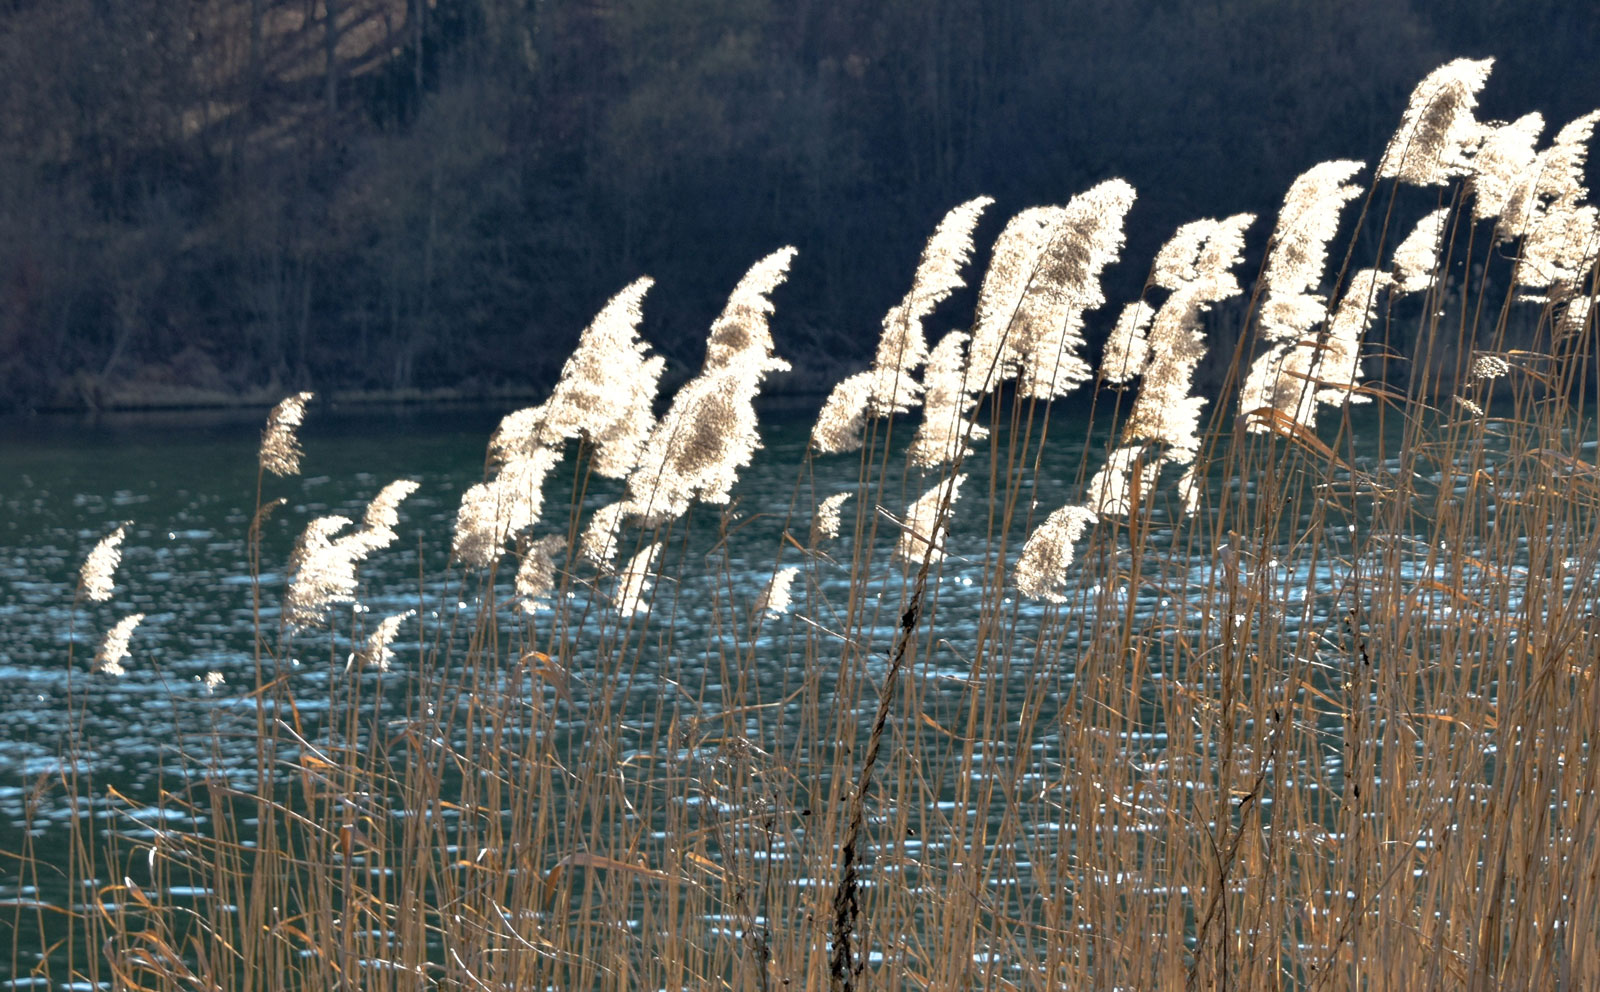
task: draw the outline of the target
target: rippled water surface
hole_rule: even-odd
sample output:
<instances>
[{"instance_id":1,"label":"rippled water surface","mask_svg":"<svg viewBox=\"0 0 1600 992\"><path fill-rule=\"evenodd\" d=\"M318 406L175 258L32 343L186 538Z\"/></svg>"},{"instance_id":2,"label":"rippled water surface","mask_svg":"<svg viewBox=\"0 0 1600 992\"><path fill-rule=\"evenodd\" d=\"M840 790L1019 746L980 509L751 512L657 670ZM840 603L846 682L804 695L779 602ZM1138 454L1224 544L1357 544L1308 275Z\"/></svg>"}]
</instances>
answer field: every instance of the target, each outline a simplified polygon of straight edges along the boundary
<instances>
[{"instance_id":1,"label":"rippled water surface","mask_svg":"<svg viewBox=\"0 0 1600 992\"><path fill-rule=\"evenodd\" d=\"M36 784L69 772L155 809L161 791L195 774L194 754L244 779L254 771L255 745L248 734L212 734L213 729L254 711L256 617L276 636L285 562L295 538L316 515L339 514L359 519L369 499L394 479L415 479L420 487L402 506L398 541L362 565L361 613L344 617L333 636L321 632L292 641L286 659L302 710L314 721L320 687L345 666L352 628L369 630L379 616L416 608L425 626L408 625L395 646L401 674L423 655L420 631L478 613L479 586L448 567L447 554L461 494L484 475L484 450L498 411L346 412L314 408L301 435L305 454L300 477L265 480L261 500L286 499L263 525L260 609L255 607L246 536L258 502L256 461L261 415L158 415L4 422L0 436L0 851L19 851L26 833L45 859L59 852L74 812L56 799L33 802ZM807 661L786 650L754 651L757 671L729 672L724 651L732 624L745 633L748 616L730 619L718 602L753 602L771 573L786 525L804 537L813 499L854 488L859 463L853 455L818 461L801 473L809 410L768 412L762 423L764 448L739 479L727 539L718 539L715 513L700 509L694 537L673 551L649 624L672 627L671 648L659 656L640 650L641 665L624 682L622 726L660 712L660 697L671 694L677 707L713 709L726 694L725 679L749 679L766 702L783 698ZM938 593L940 640L921 664L932 692L962 693L986 563L978 553L989 518L986 456L963 492ZM1101 439L1084 446L1087 421L1059 411L1050 424L1055 442L1023 483L1041 515L1073 497L1084 452L1097 465L1106 451ZM74 604L77 569L96 541L129 521L113 602ZM131 611L144 613L123 678L89 675L89 663L104 631ZM863 584L881 609L866 634L889 643L903 588L886 568ZM1146 588L1133 605L1136 612L1175 629L1202 622L1189 604ZM1296 572L1286 563L1278 576L1285 611L1296 615L1307 598L1332 594L1329 575ZM893 518L928 482L891 475L897 488L859 518L893 538ZM1036 604L1006 602L1016 613L1014 654L1022 660L1047 616ZM574 485L569 466L545 485L545 520L566 520ZM1145 739L1122 742L1130 759L1159 760L1166 730L1156 726ZM851 581L848 567L818 573L816 593L843 601ZM34 893L0 865L0 899L67 898L64 894ZM569 605L574 613L605 605L607 589L578 586ZM825 612L805 620L790 618L761 629L758 647L804 621L829 625ZM1187 581L1204 587L1217 559L1196 557ZM616 497L609 482L582 496L587 510ZM978 766L1036 758L978 750ZM1000 690L1020 708L1027 678ZM503 606L512 594L504 575L492 594ZM1145 661L1150 680L1162 679L1162 658ZM1070 671L1029 672L1067 685ZM77 746L72 762L62 759L69 732ZM1056 629L1053 643L1071 648L1071 635ZM640 729L640 739L663 745L654 729ZM1058 825L1043 821L1023 831L1047 833ZM1034 747L1052 749L1056 738L1044 733ZM581 698L569 719L585 720Z\"/></svg>"}]
</instances>

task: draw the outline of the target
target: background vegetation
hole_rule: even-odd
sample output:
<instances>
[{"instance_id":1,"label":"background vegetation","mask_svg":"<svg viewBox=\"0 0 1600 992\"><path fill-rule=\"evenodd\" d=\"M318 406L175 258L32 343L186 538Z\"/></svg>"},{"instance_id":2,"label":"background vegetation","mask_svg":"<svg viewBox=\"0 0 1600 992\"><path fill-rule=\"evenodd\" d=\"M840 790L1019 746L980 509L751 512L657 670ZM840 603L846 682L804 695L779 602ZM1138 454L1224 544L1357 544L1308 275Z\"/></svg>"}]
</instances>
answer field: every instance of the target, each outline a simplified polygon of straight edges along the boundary
<instances>
[{"instance_id":1,"label":"background vegetation","mask_svg":"<svg viewBox=\"0 0 1600 992\"><path fill-rule=\"evenodd\" d=\"M646 330L678 370L698 363L701 330L748 259L793 242L800 260L781 299L793 388L810 388L863 359L932 216L979 192L996 196L1004 214L1122 175L1143 192L1128 225L1131 255L1146 258L1177 224L1201 214L1267 210L1307 161L1366 156L1383 141L1415 80L1450 56L1496 54L1500 63L1483 116L1509 118L1528 105L1567 121L1600 91L1600 65L1581 51L1600 31L1597 8L1548 0L1161 3L1154 0L1077 0L1067 3L901 0L859 5L765 0L90 0L7 0L0 16L0 408L277 395L296 388L545 387L588 318L614 291L644 272L661 282ZM1132 298L1140 273L1112 271L1110 297Z\"/></svg>"}]
</instances>

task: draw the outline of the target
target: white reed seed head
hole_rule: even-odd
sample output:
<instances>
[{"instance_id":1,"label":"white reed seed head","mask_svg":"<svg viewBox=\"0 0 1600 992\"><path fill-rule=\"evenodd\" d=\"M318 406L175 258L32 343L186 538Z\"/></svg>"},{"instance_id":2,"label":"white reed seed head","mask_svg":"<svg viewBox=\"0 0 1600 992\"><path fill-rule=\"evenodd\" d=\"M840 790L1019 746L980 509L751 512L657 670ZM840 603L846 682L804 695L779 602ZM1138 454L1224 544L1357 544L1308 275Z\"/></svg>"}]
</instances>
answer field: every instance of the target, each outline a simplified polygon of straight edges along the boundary
<instances>
[{"instance_id":1,"label":"white reed seed head","mask_svg":"<svg viewBox=\"0 0 1600 992\"><path fill-rule=\"evenodd\" d=\"M659 541L645 548L631 559L618 578L614 599L618 613L623 616L633 616L648 609L648 604L643 598L646 584L651 578L653 562L663 545Z\"/></svg>"},{"instance_id":2,"label":"white reed seed head","mask_svg":"<svg viewBox=\"0 0 1600 992\"><path fill-rule=\"evenodd\" d=\"M1486 130L1473 116L1478 94L1486 82L1494 60L1455 59L1430 73L1415 87L1399 127L1390 142L1379 165L1378 176L1420 186L1441 185L1469 171L1468 157L1478 146Z\"/></svg>"},{"instance_id":3,"label":"white reed seed head","mask_svg":"<svg viewBox=\"0 0 1600 992\"><path fill-rule=\"evenodd\" d=\"M926 373L923 418L908 450L908 457L912 465L924 469L950 463L971 454L970 442L982 440L988 433L987 429L969 422L968 417L977 402L970 385L968 366L964 350L969 340L967 334L952 331L946 334L934 349L928 361Z\"/></svg>"},{"instance_id":4,"label":"white reed seed head","mask_svg":"<svg viewBox=\"0 0 1600 992\"><path fill-rule=\"evenodd\" d=\"M306 404L315 396L312 392L300 392L279 402L269 413L259 449L259 461L261 469L282 477L297 474L300 469L301 452L296 433L303 422Z\"/></svg>"},{"instance_id":5,"label":"white reed seed head","mask_svg":"<svg viewBox=\"0 0 1600 992\"><path fill-rule=\"evenodd\" d=\"M1124 306L1108 337L1102 358L1100 374L1105 382L1115 385L1123 385L1142 373L1149 356L1148 330L1155 311L1141 300Z\"/></svg>"},{"instance_id":6,"label":"white reed seed head","mask_svg":"<svg viewBox=\"0 0 1600 992\"><path fill-rule=\"evenodd\" d=\"M586 437L596 446L592 462L595 472L610 478L625 478L636 462L639 450L654 423L652 407L664 366L662 357L645 357L649 346L638 339L637 328L642 318L642 299L654 282L648 277L641 277L612 297L581 335L578 345L566 362L550 398L539 407L514 414L502 423L502 447L510 447L513 439L522 442L511 450L525 450L534 443L554 447L571 438Z\"/></svg>"},{"instance_id":7,"label":"white reed seed head","mask_svg":"<svg viewBox=\"0 0 1600 992\"><path fill-rule=\"evenodd\" d=\"M909 566L921 563L925 559L931 563L937 563L945 557L944 539L965 475L959 474L937 483L907 509L900 536L894 554L895 559ZM945 505L945 513L940 513L940 507Z\"/></svg>"},{"instance_id":8,"label":"white reed seed head","mask_svg":"<svg viewBox=\"0 0 1600 992\"><path fill-rule=\"evenodd\" d=\"M556 556L566 550L566 538L560 535L550 535L529 543L514 580L520 608L530 614L550 608L544 601L553 589L557 573Z\"/></svg>"},{"instance_id":9,"label":"white reed seed head","mask_svg":"<svg viewBox=\"0 0 1600 992\"><path fill-rule=\"evenodd\" d=\"M769 371L783 371L789 368L788 363L774 356L775 349L768 325L768 318L775 308L768 297L785 279L797 249L788 245L761 259L750 268L732 292L722 312L710 328L703 371L707 372L739 365L758 367L757 376L763 376Z\"/></svg>"},{"instance_id":10,"label":"white reed seed head","mask_svg":"<svg viewBox=\"0 0 1600 992\"><path fill-rule=\"evenodd\" d=\"M858 451L863 445L866 420L877 377L870 371L849 376L837 383L828 396L820 411L811 435L811 446L822 455Z\"/></svg>"},{"instance_id":11,"label":"white reed seed head","mask_svg":"<svg viewBox=\"0 0 1600 992\"><path fill-rule=\"evenodd\" d=\"M1064 593L1068 570L1074 559L1076 544L1088 526L1098 521L1096 514L1085 506L1065 506L1053 512L1027 538L1016 568L1016 580L1019 593L1027 598L1059 604L1066 601Z\"/></svg>"},{"instance_id":12,"label":"white reed seed head","mask_svg":"<svg viewBox=\"0 0 1600 992\"><path fill-rule=\"evenodd\" d=\"M363 668L375 668L382 673L388 671L394 658L394 653L391 646L397 635L400 625L407 619L415 615L414 609L402 613L386 617L368 637L361 649L351 655L347 662L346 669L357 665Z\"/></svg>"},{"instance_id":13,"label":"white reed seed head","mask_svg":"<svg viewBox=\"0 0 1600 992\"><path fill-rule=\"evenodd\" d=\"M114 591L114 575L121 559L121 546L128 524L119 525L112 533L101 539L86 558L80 570L79 588L87 599L96 602L105 602L111 599Z\"/></svg>"},{"instance_id":14,"label":"white reed seed head","mask_svg":"<svg viewBox=\"0 0 1600 992\"><path fill-rule=\"evenodd\" d=\"M1395 249L1393 263L1396 290L1401 293L1421 292L1433 285L1443 235L1450 213L1450 208L1444 207L1432 211L1421 219L1413 230Z\"/></svg>"},{"instance_id":15,"label":"white reed seed head","mask_svg":"<svg viewBox=\"0 0 1600 992\"><path fill-rule=\"evenodd\" d=\"M1508 374L1511 369L1510 364L1503 358L1497 355L1482 354L1475 357L1472 363L1469 374L1469 381L1488 381Z\"/></svg>"},{"instance_id":16,"label":"white reed seed head","mask_svg":"<svg viewBox=\"0 0 1600 992\"><path fill-rule=\"evenodd\" d=\"M129 644L134 631L146 616L142 613L135 613L125 617L109 630L104 639L101 647L95 657L92 668L93 673L119 676L126 674L122 662L129 657Z\"/></svg>"},{"instance_id":17,"label":"white reed seed head","mask_svg":"<svg viewBox=\"0 0 1600 992\"><path fill-rule=\"evenodd\" d=\"M1093 370L1081 356L1085 343L1082 334L1085 312L1103 306L1105 299L1100 283L1102 271L1118 259L1124 241L1123 222L1137 195L1130 183L1112 178L1073 198L1066 207L1062 226L1043 252L1037 276L1026 288L1010 331L1009 344L1019 358L1018 382L1024 396L1040 399L1063 396L1092 377Z\"/></svg>"},{"instance_id":18,"label":"white reed seed head","mask_svg":"<svg viewBox=\"0 0 1600 992\"><path fill-rule=\"evenodd\" d=\"M1469 185L1474 197L1473 218L1480 221L1494 217L1502 218L1502 230L1519 231L1536 181L1533 168L1536 158L1535 147L1545 123L1541 115L1534 111L1513 122L1489 128L1471 161L1472 172Z\"/></svg>"},{"instance_id":19,"label":"white reed seed head","mask_svg":"<svg viewBox=\"0 0 1600 992\"><path fill-rule=\"evenodd\" d=\"M764 614L771 617L777 617L788 613L791 607L791 587L800 570L798 566L788 566L777 570L767 584L757 601L754 613L759 616Z\"/></svg>"},{"instance_id":20,"label":"white reed seed head","mask_svg":"<svg viewBox=\"0 0 1600 992\"><path fill-rule=\"evenodd\" d=\"M949 210L925 246L911 288L901 302L886 314L872 369L871 407L874 417L905 411L916 405L921 388L913 373L929 358L923 322L936 306L964 284L961 272L970 259L973 247L973 231L985 208L993 202L990 197L978 197Z\"/></svg>"},{"instance_id":21,"label":"white reed seed head","mask_svg":"<svg viewBox=\"0 0 1600 992\"><path fill-rule=\"evenodd\" d=\"M823 540L832 540L838 538L841 522L841 507L853 495L847 491L828 497L817 506L811 527L808 544L814 548Z\"/></svg>"}]
</instances>

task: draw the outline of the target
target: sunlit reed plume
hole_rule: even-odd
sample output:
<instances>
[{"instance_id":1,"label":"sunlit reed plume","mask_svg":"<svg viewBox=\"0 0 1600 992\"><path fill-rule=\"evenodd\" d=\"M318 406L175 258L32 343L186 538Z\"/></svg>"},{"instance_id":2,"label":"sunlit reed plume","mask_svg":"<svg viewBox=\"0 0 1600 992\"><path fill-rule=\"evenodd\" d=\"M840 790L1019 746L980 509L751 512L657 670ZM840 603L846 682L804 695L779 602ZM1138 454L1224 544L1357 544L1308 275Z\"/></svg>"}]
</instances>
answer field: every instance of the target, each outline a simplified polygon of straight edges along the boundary
<instances>
[{"instance_id":1,"label":"sunlit reed plume","mask_svg":"<svg viewBox=\"0 0 1600 992\"><path fill-rule=\"evenodd\" d=\"M491 443L491 452L502 461L537 445L558 448L564 440L585 437L595 445L592 466L597 473L610 478L624 478L637 462L639 450L654 423L652 407L665 361L659 356L647 358L648 345L638 339L637 328L642 317L641 302L654 280L642 276L612 297L581 335L577 346L567 360L552 394L542 405L507 416Z\"/></svg>"},{"instance_id":2,"label":"sunlit reed plume","mask_svg":"<svg viewBox=\"0 0 1600 992\"><path fill-rule=\"evenodd\" d=\"M1065 207L1048 206L1024 209L1009 220L993 246L991 259L980 288L969 352L970 388L980 394L992 390L1017 370L1005 366L1010 357L1009 330L1021 310L1024 295L1042 268L1043 255L1064 224L1066 215Z\"/></svg>"},{"instance_id":3,"label":"sunlit reed plume","mask_svg":"<svg viewBox=\"0 0 1600 992\"><path fill-rule=\"evenodd\" d=\"M1153 489L1163 462L1162 457L1141 445L1131 445L1116 449L1107 458L1106 464L1091 478L1088 487L1090 505L1099 516L1125 516L1132 512L1134 468L1139 468L1137 477L1141 500L1148 500Z\"/></svg>"},{"instance_id":4,"label":"sunlit reed plume","mask_svg":"<svg viewBox=\"0 0 1600 992\"><path fill-rule=\"evenodd\" d=\"M1188 516L1192 516L1199 511L1202 497L1202 483L1198 475L1196 463L1191 462L1180 477L1178 483L1178 495L1183 513Z\"/></svg>"},{"instance_id":5,"label":"sunlit reed plume","mask_svg":"<svg viewBox=\"0 0 1600 992\"><path fill-rule=\"evenodd\" d=\"M780 569L774 574L757 600L754 611L756 616L764 615L775 617L788 613L791 607L791 588L794 580L800 573L799 566L789 566Z\"/></svg>"},{"instance_id":6,"label":"sunlit reed plume","mask_svg":"<svg viewBox=\"0 0 1600 992\"><path fill-rule=\"evenodd\" d=\"M374 551L389 546L398 537L393 529L398 520L397 507L419 486L412 480L400 480L386 486L367 506L362 527L342 536L334 536L352 522L344 516L324 516L311 521L296 544L289 562L289 587L285 597L285 617L292 626L300 628L319 626L327 622L329 609L336 604L354 604L357 587L357 565Z\"/></svg>"},{"instance_id":7,"label":"sunlit reed plume","mask_svg":"<svg viewBox=\"0 0 1600 992\"><path fill-rule=\"evenodd\" d=\"M1549 291L1536 293L1518 293L1519 300L1535 302L1564 298L1575 291L1580 280L1592 267L1600 250L1600 213L1594 205L1577 203L1574 199L1561 199L1545 207L1525 238L1514 281L1519 288Z\"/></svg>"},{"instance_id":8,"label":"sunlit reed plume","mask_svg":"<svg viewBox=\"0 0 1600 992\"><path fill-rule=\"evenodd\" d=\"M1381 159L1377 174L1382 178L1396 178L1402 182L1420 186L1441 185L1469 171L1468 157L1484 136L1485 129L1473 116L1478 94L1486 82L1494 60L1455 59L1430 73L1415 87L1399 127Z\"/></svg>"},{"instance_id":9,"label":"sunlit reed plume","mask_svg":"<svg viewBox=\"0 0 1600 992\"><path fill-rule=\"evenodd\" d=\"M355 558L335 545L333 536L352 522L348 517L330 515L313 519L301 534L288 560L289 586L285 596L284 614L290 625L302 628L316 626L326 622L329 607L335 603L353 603L357 586Z\"/></svg>"},{"instance_id":10,"label":"sunlit reed plume","mask_svg":"<svg viewBox=\"0 0 1600 992\"><path fill-rule=\"evenodd\" d=\"M971 453L970 442L980 441L988 435L987 429L967 421L977 402L969 383L965 347L970 339L965 333L953 331L946 334L935 347L929 358L925 374L924 414L908 451L908 458L915 467L928 468L947 463Z\"/></svg>"},{"instance_id":11,"label":"sunlit reed plume","mask_svg":"<svg viewBox=\"0 0 1600 992\"><path fill-rule=\"evenodd\" d=\"M508 541L537 522L542 512L542 488L546 477L560 461L560 451L534 445L506 461L489 482L472 485L463 496L456 521L452 545L452 556L470 567L486 567L502 554Z\"/></svg>"},{"instance_id":12,"label":"sunlit reed plume","mask_svg":"<svg viewBox=\"0 0 1600 992\"><path fill-rule=\"evenodd\" d=\"M1542 114L1533 111L1510 123L1489 128L1472 160L1469 187L1473 194L1473 216L1475 220L1502 218L1499 228L1503 238L1520 229L1534 180L1535 146L1544 126Z\"/></svg>"},{"instance_id":13,"label":"sunlit reed plume","mask_svg":"<svg viewBox=\"0 0 1600 992\"><path fill-rule=\"evenodd\" d=\"M1568 338L1583 332L1588 328L1593 310L1593 297L1586 295L1578 295L1566 301L1555 324L1555 332L1558 338Z\"/></svg>"},{"instance_id":14,"label":"sunlit reed plume","mask_svg":"<svg viewBox=\"0 0 1600 992\"><path fill-rule=\"evenodd\" d=\"M1380 294L1393 282L1393 277L1385 272L1369 268L1357 271L1352 277L1330 321L1316 369L1318 382L1317 401L1331 405L1347 402L1368 402L1370 398L1355 391L1360 386L1360 343L1374 316Z\"/></svg>"},{"instance_id":15,"label":"sunlit reed plume","mask_svg":"<svg viewBox=\"0 0 1600 992\"><path fill-rule=\"evenodd\" d=\"M841 521L840 517L843 504L851 497L852 493L844 492L828 497L817 506L811 525L808 540L808 546L814 548L824 540L832 540L838 537Z\"/></svg>"},{"instance_id":16,"label":"sunlit reed plume","mask_svg":"<svg viewBox=\"0 0 1600 992\"><path fill-rule=\"evenodd\" d=\"M1398 293L1412 293L1424 291L1433 285L1439 261L1439 250L1451 208L1443 207L1431 212L1421 219L1411 233L1396 247L1393 258L1394 286Z\"/></svg>"},{"instance_id":17,"label":"sunlit reed plume","mask_svg":"<svg viewBox=\"0 0 1600 992\"><path fill-rule=\"evenodd\" d=\"M1020 395L1041 400L1064 395L1092 377L1092 368L1081 355L1086 345L1082 334L1085 313L1105 304L1100 279L1104 268L1117 260L1124 242L1123 222L1136 197L1132 185L1113 178L1071 199L1065 209L1061 226L1040 257L1039 268L1024 294L1006 340L1006 349L1015 355Z\"/></svg>"},{"instance_id":18,"label":"sunlit reed plume","mask_svg":"<svg viewBox=\"0 0 1600 992\"><path fill-rule=\"evenodd\" d=\"M919 565L925 558L932 563L940 562L945 556L943 542L965 474L957 474L936 484L907 508L894 554L895 559L909 566ZM945 506L945 512L940 514L941 506Z\"/></svg>"},{"instance_id":19,"label":"sunlit reed plume","mask_svg":"<svg viewBox=\"0 0 1600 992\"><path fill-rule=\"evenodd\" d=\"M297 474L300 470L301 451L296 432L303 422L306 404L315 396L312 392L300 392L279 402L269 414L260 444L259 463L263 470L282 477Z\"/></svg>"},{"instance_id":20,"label":"sunlit reed plume","mask_svg":"<svg viewBox=\"0 0 1600 992\"><path fill-rule=\"evenodd\" d=\"M1126 425L1126 438L1163 444L1170 448L1165 460L1181 465L1192 461L1199 447L1199 420L1206 398L1190 394L1194 374L1206 350L1200 319L1214 304L1240 294L1241 288L1231 269L1243 260L1244 231L1256 218L1251 214L1238 214L1222 220L1202 220L1183 225L1157 255L1151 279L1155 286L1171 290L1167 299L1156 312L1147 333L1148 356L1140 388Z\"/></svg>"},{"instance_id":21,"label":"sunlit reed plume","mask_svg":"<svg viewBox=\"0 0 1600 992\"><path fill-rule=\"evenodd\" d=\"M519 606L526 613L533 613L551 608L544 602L554 587L557 571L556 556L566 550L566 538L561 535L549 535L530 543L524 553L514 582Z\"/></svg>"},{"instance_id":22,"label":"sunlit reed plume","mask_svg":"<svg viewBox=\"0 0 1600 992\"><path fill-rule=\"evenodd\" d=\"M1313 328L1327 317L1326 301L1315 291L1321 282L1327 255L1327 245L1336 232L1342 207L1360 193L1360 188L1347 182L1363 165L1353 161L1331 161L1317 165L1296 179L1287 193L1271 242L1262 279L1266 295L1258 317L1259 337L1270 346L1254 360L1240 392L1241 411L1247 414L1262 407L1272 408L1309 427L1314 417L1313 354L1297 343L1309 339ZM1265 430L1261 423L1252 421L1249 430Z\"/></svg>"},{"instance_id":23,"label":"sunlit reed plume","mask_svg":"<svg viewBox=\"0 0 1600 992\"><path fill-rule=\"evenodd\" d=\"M1027 538L1016 567L1016 580L1019 593L1029 598L1054 603L1064 603L1068 569L1074 560L1075 546L1086 528L1099 520L1093 511L1083 506L1069 505L1054 511Z\"/></svg>"},{"instance_id":24,"label":"sunlit reed plume","mask_svg":"<svg viewBox=\"0 0 1600 992\"><path fill-rule=\"evenodd\" d=\"M579 553L585 558L598 565L606 565L614 559L617 552L617 539L623 518L629 509L627 503L618 501L605 505L595 510L591 516L590 522L579 542Z\"/></svg>"},{"instance_id":25,"label":"sunlit reed plume","mask_svg":"<svg viewBox=\"0 0 1600 992\"><path fill-rule=\"evenodd\" d=\"M121 545L128 525L124 523L98 542L82 564L80 571L79 587L85 598L95 602L104 602L111 599L114 589L114 575L121 559Z\"/></svg>"},{"instance_id":26,"label":"sunlit reed plume","mask_svg":"<svg viewBox=\"0 0 1600 992\"><path fill-rule=\"evenodd\" d=\"M365 641L364 645L347 659L346 669L356 666L363 668L375 668L382 673L388 671L394 656L391 646L398 632L400 625L407 619L415 615L414 609L402 613L386 617Z\"/></svg>"},{"instance_id":27,"label":"sunlit reed plume","mask_svg":"<svg viewBox=\"0 0 1600 992\"><path fill-rule=\"evenodd\" d=\"M1148 331L1155 311L1141 300L1124 306L1109 335L1103 353L1100 374L1105 383L1117 386L1124 385L1142 372L1149 357Z\"/></svg>"},{"instance_id":28,"label":"sunlit reed plume","mask_svg":"<svg viewBox=\"0 0 1600 992\"><path fill-rule=\"evenodd\" d=\"M726 504L739 470L748 465L760 443L754 400L767 373L789 369L789 364L774 355L766 318L773 308L765 296L782 282L795 249L786 247L759 261L739 283L711 331L705 365L700 374L680 387L669 408L652 431L641 452L638 466L628 475L625 513L652 525L683 514L695 498L710 504Z\"/></svg>"},{"instance_id":29,"label":"sunlit reed plume","mask_svg":"<svg viewBox=\"0 0 1600 992\"><path fill-rule=\"evenodd\" d=\"M1473 401L1463 396L1458 395L1453 397L1455 404L1459 406L1473 416L1480 418L1484 416L1485 412L1483 408Z\"/></svg>"},{"instance_id":30,"label":"sunlit reed plume","mask_svg":"<svg viewBox=\"0 0 1600 992\"><path fill-rule=\"evenodd\" d=\"M1504 376L1510 372L1511 366L1506 360L1496 355L1479 355L1473 360L1468 377L1468 381L1488 381Z\"/></svg>"},{"instance_id":31,"label":"sunlit reed plume","mask_svg":"<svg viewBox=\"0 0 1600 992\"><path fill-rule=\"evenodd\" d=\"M658 542L647 547L631 558L617 579L615 602L618 613L624 616L633 616L648 609L649 604L643 597L647 582L650 578L654 560L663 545Z\"/></svg>"},{"instance_id":32,"label":"sunlit reed plume","mask_svg":"<svg viewBox=\"0 0 1600 992\"><path fill-rule=\"evenodd\" d=\"M126 673L122 662L129 657L129 644L132 635L146 615L142 613L135 613L125 617L108 631L94 659L92 669L93 673L120 676Z\"/></svg>"},{"instance_id":33,"label":"sunlit reed plume","mask_svg":"<svg viewBox=\"0 0 1600 992\"><path fill-rule=\"evenodd\" d=\"M851 375L837 383L830 392L820 411L811 436L811 444L816 451L825 455L858 450L864 442L863 434L876 377L872 371Z\"/></svg>"},{"instance_id":34,"label":"sunlit reed plume","mask_svg":"<svg viewBox=\"0 0 1600 992\"><path fill-rule=\"evenodd\" d=\"M760 376L772 371L787 371L788 363L775 357L775 348L767 319L774 309L768 295L784 282L797 249L788 245L763 258L750 268L732 292L723 310L710 329L702 374L742 366L754 366Z\"/></svg>"},{"instance_id":35,"label":"sunlit reed plume","mask_svg":"<svg viewBox=\"0 0 1600 992\"><path fill-rule=\"evenodd\" d=\"M903 300L886 314L872 369L871 414L878 417L906 411L917 403L920 390L914 371L929 358L923 321L951 293L965 284L961 274L973 251L973 232L985 208L994 201L988 197L977 197L950 210L927 242L910 288Z\"/></svg>"},{"instance_id":36,"label":"sunlit reed plume","mask_svg":"<svg viewBox=\"0 0 1600 992\"><path fill-rule=\"evenodd\" d=\"M398 522L398 506L419 488L420 484L412 480L397 480L384 487L369 503L363 517L362 526L359 530L343 539L361 547L363 555L388 546L394 542L398 536L394 529Z\"/></svg>"}]
</instances>

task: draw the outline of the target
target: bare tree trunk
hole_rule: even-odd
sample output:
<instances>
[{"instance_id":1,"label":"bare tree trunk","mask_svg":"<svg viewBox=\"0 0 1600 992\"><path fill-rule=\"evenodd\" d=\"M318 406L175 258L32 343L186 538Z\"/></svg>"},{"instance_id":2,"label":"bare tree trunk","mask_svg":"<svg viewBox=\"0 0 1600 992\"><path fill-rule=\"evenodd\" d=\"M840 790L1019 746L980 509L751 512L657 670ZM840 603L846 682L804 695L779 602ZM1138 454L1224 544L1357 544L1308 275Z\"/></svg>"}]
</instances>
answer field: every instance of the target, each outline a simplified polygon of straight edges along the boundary
<instances>
[{"instance_id":1,"label":"bare tree trunk","mask_svg":"<svg viewBox=\"0 0 1600 992\"><path fill-rule=\"evenodd\" d=\"M339 35L338 24L340 5L336 0L324 0L324 48L326 73L325 80L325 97L329 119L336 115L338 108L338 55L337 50Z\"/></svg>"}]
</instances>

